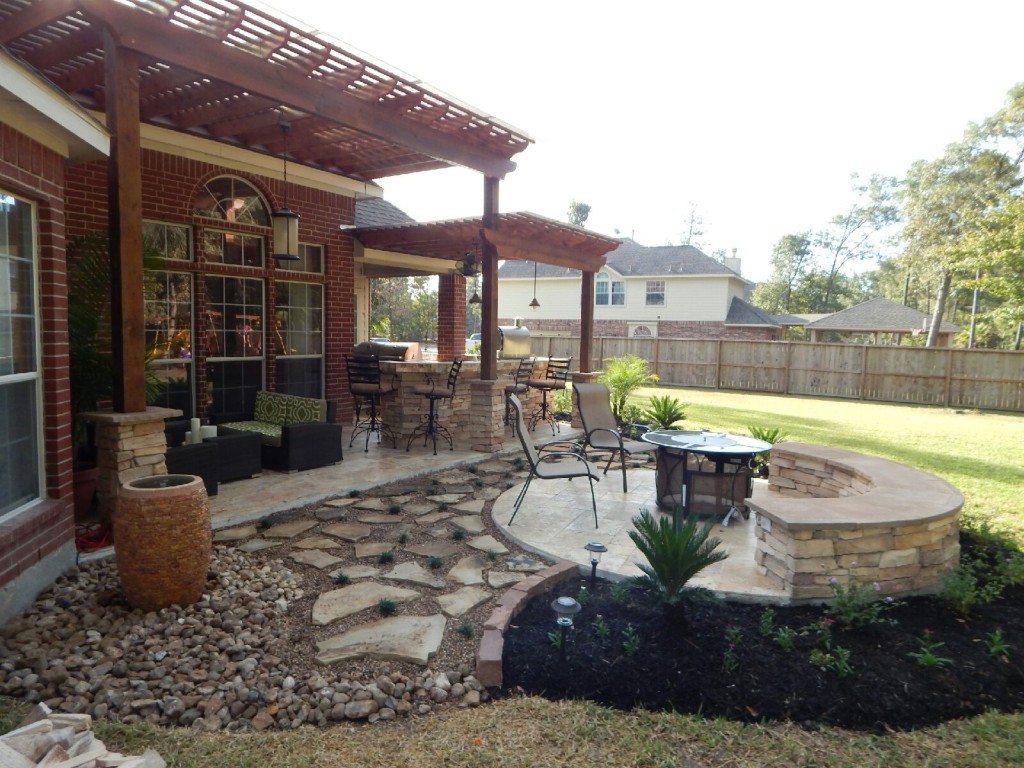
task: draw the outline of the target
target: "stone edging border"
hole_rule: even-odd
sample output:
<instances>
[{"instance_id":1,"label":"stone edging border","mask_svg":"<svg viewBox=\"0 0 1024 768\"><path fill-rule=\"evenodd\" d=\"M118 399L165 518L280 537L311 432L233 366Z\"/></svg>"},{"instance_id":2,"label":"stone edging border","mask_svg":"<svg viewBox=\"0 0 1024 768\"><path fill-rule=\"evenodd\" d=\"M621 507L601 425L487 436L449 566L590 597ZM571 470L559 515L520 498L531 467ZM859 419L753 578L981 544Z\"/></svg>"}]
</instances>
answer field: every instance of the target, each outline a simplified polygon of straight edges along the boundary
<instances>
[{"instance_id":1,"label":"stone edging border","mask_svg":"<svg viewBox=\"0 0 1024 768\"><path fill-rule=\"evenodd\" d=\"M484 625L484 629L477 652L475 676L480 683L488 688L500 688L503 683L503 669L502 665L504 633L512 619L524 610L532 598L581 573L581 565L567 561L562 561L530 576L512 587L502 596Z\"/></svg>"}]
</instances>

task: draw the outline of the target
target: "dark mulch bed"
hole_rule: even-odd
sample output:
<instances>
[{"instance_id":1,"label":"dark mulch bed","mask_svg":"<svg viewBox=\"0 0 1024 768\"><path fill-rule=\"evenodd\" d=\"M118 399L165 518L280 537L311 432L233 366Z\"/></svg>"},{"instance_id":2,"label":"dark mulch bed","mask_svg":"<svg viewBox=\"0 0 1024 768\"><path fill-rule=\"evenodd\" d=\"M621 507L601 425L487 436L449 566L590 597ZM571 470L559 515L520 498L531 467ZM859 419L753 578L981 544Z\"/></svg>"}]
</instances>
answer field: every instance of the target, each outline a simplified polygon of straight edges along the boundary
<instances>
[{"instance_id":1,"label":"dark mulch bed","mask_svg":"<svg viewBox=\"0 0 1024 768\"><path fill-rule=\"evenodd\" d=\"M577 596L588 579L564 583L556 592L536 597L505 634L504 689L559 699L585 699L620 710L639 707L745 720L786 720L868 730L905 729L973 715L989 710L1018 711L1024 709L1024 588L1009 587L996 602L977 607L966 620L960 618L936 598L908 598L885 612L883 622L848 630L831 627L831 647L849 650L849 675L812 664L812 652L824 649L817 631L826 615L822 607L775 607L772 626L795 629L794 650L786 652L771 635L762 634L763 606L730 603L688 602L684 618L669 615L648 595L633 588L623 600L607 582L598 581L568 634L564 660L548 636L556 628L550 602L559 595ZM920 651L919 640L928 629L937 643L936 655L951 660L949 665L925 667L907 654ZM1010 648L1001 658L990 653L990 635L999 628ZM632 656L623 649L629 626L639 634L639 646ZM731 626L741 633L731 649L737 666L730 671L726 662ZM604 638L597 628L603 621L609 630Z\"/></svg>"}]
</instances>

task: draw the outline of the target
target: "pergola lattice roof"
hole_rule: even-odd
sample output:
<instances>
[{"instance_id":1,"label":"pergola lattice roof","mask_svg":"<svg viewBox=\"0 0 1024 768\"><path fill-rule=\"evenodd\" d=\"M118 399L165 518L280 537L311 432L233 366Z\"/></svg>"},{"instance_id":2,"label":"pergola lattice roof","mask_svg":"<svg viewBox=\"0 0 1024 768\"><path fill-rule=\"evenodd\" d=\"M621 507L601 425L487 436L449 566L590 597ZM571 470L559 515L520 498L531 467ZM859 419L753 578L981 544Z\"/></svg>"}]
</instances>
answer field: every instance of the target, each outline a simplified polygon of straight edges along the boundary
<instances>
[{"instance_id":1,"label":"pergola lattice roof","mask_svg":"<svg viewBox=\"0 0 1024 768\"><path fill-rule=\"evenodd\" d=\"M288 159L322 170L367 180L459 164L499 179L515 168L511 158L533 142L524 132L314 31L278 19L250 5L223 0L0 0L0 42L12 55L32 67L78 103L90 109L106 111L104 51L108 35L138 57L141 121L279 157L286 146L280 124L288 123Z\"/></svg>"}]
</instances>

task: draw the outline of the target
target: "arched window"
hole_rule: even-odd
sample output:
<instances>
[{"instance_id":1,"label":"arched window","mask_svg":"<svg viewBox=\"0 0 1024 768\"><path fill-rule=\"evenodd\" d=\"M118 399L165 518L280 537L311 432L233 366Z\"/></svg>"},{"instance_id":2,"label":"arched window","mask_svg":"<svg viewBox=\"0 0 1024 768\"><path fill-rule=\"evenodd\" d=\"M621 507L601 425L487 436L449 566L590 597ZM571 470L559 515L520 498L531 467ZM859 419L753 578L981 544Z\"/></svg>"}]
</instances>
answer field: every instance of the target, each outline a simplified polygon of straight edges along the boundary
<instances>
[{"instance_id":1,"label":"arched window","mask_svg":"<svg viewBox=\"0 0 1024 768\"><path fill-rule=\"evenodd\" d=\"M263 227L270 227L271 221L269 208L262 196L250 183L240 178L229 176L223 176L212 179L206 183L193 202L193 211L195 215L227 222L253 225Z\"/></svg>"}]
</instances>

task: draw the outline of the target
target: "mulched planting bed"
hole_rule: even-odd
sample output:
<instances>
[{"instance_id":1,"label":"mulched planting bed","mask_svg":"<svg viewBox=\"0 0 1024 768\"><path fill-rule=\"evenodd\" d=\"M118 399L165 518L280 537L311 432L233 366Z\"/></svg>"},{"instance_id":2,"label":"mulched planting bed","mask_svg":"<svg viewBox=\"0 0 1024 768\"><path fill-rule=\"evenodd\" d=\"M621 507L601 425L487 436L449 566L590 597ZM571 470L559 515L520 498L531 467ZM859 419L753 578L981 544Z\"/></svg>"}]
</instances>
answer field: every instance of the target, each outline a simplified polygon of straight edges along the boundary
<instances>
[{"instance_id":1,"label":"mulched planting bed","mask_svg":"<svg viewBox=\"0 0 1024 768\"><path fill-rule=\"evenodd\" d=\"M768 628L763 606L706 601L686 602L683 615L671 615L649 594L633 588L625 594L600 579L591 592L588 578L566 582L554 592L536 596L505 633L504 689L558 699L587 699L612 708L666 710L749 721L784 720L868 730L906 729L973 715L989 710L1020 711L1024 705L1024 588L1010 586L997 601L978 607L964 620L935 598L909 598L884 611L882 622L846 630L828 622L822 606L776 607ZM579 597L581 590L588 595L567 636L564 658L551 639L557 632L551 602L560 595ZM935 655L950 662L925 667L908 654L921 652L921 638L931 636ZM998 629L1009 648L1004 654L991 653L991 636ZM785 650L775 639L784 626L794 631L792 650ZM844 651L848 651L849 674L838 674L833 663ZM630 627L638 639L631 655L627 649Z\"/></svg>"}]
</instances>

